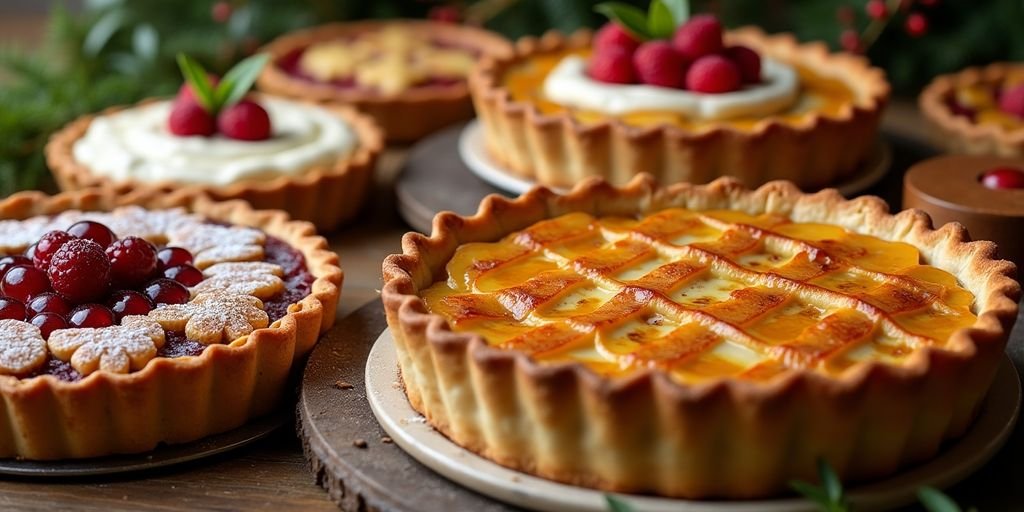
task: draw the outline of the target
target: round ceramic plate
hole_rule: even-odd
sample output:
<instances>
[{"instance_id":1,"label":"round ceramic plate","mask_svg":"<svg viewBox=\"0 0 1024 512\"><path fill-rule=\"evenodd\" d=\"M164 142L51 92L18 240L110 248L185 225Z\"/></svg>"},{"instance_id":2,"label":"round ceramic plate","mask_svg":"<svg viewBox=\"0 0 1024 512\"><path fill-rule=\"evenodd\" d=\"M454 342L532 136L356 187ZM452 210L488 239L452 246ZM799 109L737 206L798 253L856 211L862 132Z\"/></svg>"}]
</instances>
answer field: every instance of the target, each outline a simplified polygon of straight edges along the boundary
<instances>
[{"instance_id":1,"label":"round ceramic plate","mask_svg":"<svg viewBox=\"0 0 1024 512\"><path fill-rule=\"evenodd\" d=\"M604 492L562 484L514 471L496 464L456 445L432 428L410 405L401 387L393 384L398 380L397 359L389 329L383 331L370 352L365 371L367 395L371 408L382 427L404 451L420 462L443 476L484 495L525 508L543 511L606 512ZM1013 430L1021 404L1021 389L1017 375L1010 360L1006 358L1000 368L978 419L967 435L947 447L943 453L927 463L907 470L889 479L852 488L847 493L852 505L859 511L891 509L915 501L918 487L927 485L944 488L964 478L981 466L1000 449ZM818 507L805 500L794 498L752 501L697 501L626 495L616 495L638 512L780 512L817 511Z\"/></svg>"},{"instance_id":2,"label":"round ceramic plate","mask_svg":"<svg viewBox=\"0 0 1024 512\"><path fill-rule=\"evenodd\" d=\"M6 459L0 459L0 475L59 478L104 475L142 471L184 463L216 455L245 446L266 437L292 419L292 412L288 409L272 413L254 420L239 428L223 433L211 436L189 443L174 445L162 445L153 451L139 454L121 455L86 459L53 461L37 461Z\"/></svg>"},{"instance_id":3,"label":"round ceramic plate","mask_svg":"<svg viewBox=\"0 0 1024 512\"><path fill-rule=\"evenodd\" d=\"M508 192L516 194L523 194L538 183L531 180L516 176L491 159L485 148L482 128L478 120L474 120L465 126L459 138L459 152L466 165L476 176L493 186ZM889 145L879 138L869 159L858 173L833 187L845 196L854 196L869 188L883 178L890 167L892 160L892 153ZM557 192L565 192L565 189L553 188Z\"/></svg>"}]
</instances>

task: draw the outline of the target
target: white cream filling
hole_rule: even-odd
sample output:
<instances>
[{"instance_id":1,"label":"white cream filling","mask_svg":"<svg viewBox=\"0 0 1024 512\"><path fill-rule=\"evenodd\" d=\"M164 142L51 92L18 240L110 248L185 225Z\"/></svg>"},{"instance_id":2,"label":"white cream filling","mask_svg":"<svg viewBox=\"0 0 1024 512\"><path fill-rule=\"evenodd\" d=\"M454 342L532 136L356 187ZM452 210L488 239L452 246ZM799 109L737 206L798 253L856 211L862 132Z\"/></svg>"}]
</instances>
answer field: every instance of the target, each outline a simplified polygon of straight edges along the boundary
<instances>
[{"instance_id":1,"label":"white cream filling","mask_svg":"<svg viewBox=\"0 0 1024 512\"><path fill-rule=\"evenodd\" d=\"M181 183L223 186L250 178L256 179L287 175L297 175L317 164L327 164L352 152L358 141L353 130L344 120L324 109L288 100L264 98L259 101L268 112L272 126L272 137L262 141L233 140L219 134L212 137L174 135L168 131L167 122L171 107L171 101L163 101L100 116L92 121L84 136L73 145L74 158L94 173L117 181L134 180L149 182L171 181Z\"/></svg>"},{"instance_id":2,"label":"white cream filling","mask_svg":"<svg viewBox=\"0 0 1024 512\"><path fill-rule=\"evenodd\" d=\"M791 107L798 98L800 86L796 70L790 65L767 58L762 60L762 83L744 86L741 90L725 93L709 94L649 85L625 85L600 82L589 77L586 71L587 61L580 56L567 56L548 75L543 85L543 92L547 99L562 105L612 115L621 115L638 112L676 112L692 119L717 120L773 114Z\"/></svg>"}]
</instances>

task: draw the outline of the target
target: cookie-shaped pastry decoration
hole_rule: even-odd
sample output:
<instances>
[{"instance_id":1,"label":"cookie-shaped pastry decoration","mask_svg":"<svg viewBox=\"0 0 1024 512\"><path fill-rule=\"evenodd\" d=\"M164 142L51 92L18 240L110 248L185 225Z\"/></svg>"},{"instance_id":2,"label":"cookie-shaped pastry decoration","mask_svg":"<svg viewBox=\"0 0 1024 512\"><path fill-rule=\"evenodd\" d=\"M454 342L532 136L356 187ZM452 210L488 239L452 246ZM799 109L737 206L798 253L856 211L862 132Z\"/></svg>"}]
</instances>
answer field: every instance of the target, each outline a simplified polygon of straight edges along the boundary
<instances>
[{"instance_id":1,"label":"cookie-shaped pastry decoration","mask_svg":"<svg viewBox=\"0 0 1024 512\"><path fill-rule=\"evenodd\" d=\"M265 262L228 262L215 264L207 268L203 272L205 279L192 288L193 294L215 291L221 291L246 295L251 295L261 299L268 299L284 291L284 283L281 277L284 273L282 268L278 265Z\"/></svg>"},{"instance_id":2,"label":"cookie-shaped pastry decoration","mask_svg":"<svg viewBox=\"0 0 1024 512\"><path fill-rule=\"evenodd\" d=\"M29 323L17 320L5 319L0 321L0 375L24 375L32 372L45 363L47 354L46 345L39 328Z\"/></svg>"},{"instance_id":3,"label":"cookie-shaped pastry decoration","mask_svg":"<svg viewBox=\"0 0 1024 512\"><path fill-rule=\"evenodd\" d=\"M25 220L0 220L0 254L18 254L37 241L42 235L51 230L52 221L44 217L37 217Z\"/></svg>"},{"instance_id":4,"label":"cookie-shaped pastry decoration","mask_svg":"<svg viewBox=\"0 0 1024 512\"><path fill-rule=\"evenodd\" d=\"M148 317L158 322L167 331L184 331L188 339L207 344L230 342L238 338L249 334L256 329L267 327L270 319L262 309L263 305L262 301L256 297L219 291L198 294L190 303L160 307L150 312Z\"/></svg>"},{"instance_id":5,"label":"cookie-shaped pastry decoration","mask_svg":"<svg viewBox=\"0 0 1024 512\"><path fill-rule=\"evenodd\" d=\"M243 227L202 224L194 224L179 227L170 231L168 238L168 245L178 246L189 250L194 256L193 264L198 268L203 269L217 263L261 260L264 254L265 235L259 230Z\"/></svg>"},{"instance_id":6,"label":"cookie-shaped pastry decoration","mask_svg":"<svg viewBox=\"0 0 1024 512\"><path fill-rule=\"evenodd\" d=\"M74 223L87 220L101 223L108 227L120 238L131 236L143 238L155 244L164 244L167 240L166 233L185 226L198 224L202 222L202 218L197 215L188 213L183 208L176 208L165 210L146 210L140 207L132 205L118 208L110 212L90 212L70 211L62 213L52 219L50 229L65 230Z\"/></svg>"},{"instance_id":7,"label":"cookie-shaped pastry decoration","mask_svg":"<svg viewBox=\"0 0 1024 512\"><path fill-rule=\"evenodd\" d=\"M116 373L126 373L140 369L157 355L158 348L162 347L165 341L164 331L158 323L144 316L126 316L122 320L121 324L102 328L81 328L57 330L50 334L47 344L52 354L60 360L69 361L74 369L84 376L100 370Z\"/></svg>"}]
</instances>

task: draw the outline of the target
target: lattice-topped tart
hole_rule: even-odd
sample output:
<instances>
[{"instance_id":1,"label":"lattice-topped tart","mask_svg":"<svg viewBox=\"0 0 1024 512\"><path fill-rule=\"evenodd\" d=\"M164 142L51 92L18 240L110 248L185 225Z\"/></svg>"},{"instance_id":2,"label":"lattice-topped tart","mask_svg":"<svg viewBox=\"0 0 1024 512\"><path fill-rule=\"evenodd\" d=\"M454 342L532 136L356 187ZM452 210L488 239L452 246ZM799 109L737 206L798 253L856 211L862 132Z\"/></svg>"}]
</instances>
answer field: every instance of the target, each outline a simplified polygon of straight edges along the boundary
<instances>
[{"instance_id":1,"label":"lattice-topped tart","mask_svg":"<svg viewBox=\"0 0 1024 512\"><path fill-rule=\"evenodd\" d=\"M610 490L690 497L751 497L781 492L789 478L813 476L816 457L824 457L848 480L878 477L934 455L943 441L965 432L993 377L1016 312L1019 287L1012 279L1013 264L995 260L991 242L970 242L958 224L931 231L928 217L914 210L891 216L877 197L845 201L833 190L805 196L790 184L778 181L751 192L731 181L657 189L645 176L620 189L592 181L563 197L539 188L515 201L488 197L475 217L437 216L432 237L410 234L403 239L404 253L385 260L383 296L409 400L435 427L456 442L502 464L547 478Z\"/></svg>"},{"instance_id":2,"label":"lattice-topped tart","mask_svg":"<svg viewBox=\"0 0 1024 512\"><path fill-rule=\"evenodd\" d=\"M282 397L292 364L310 351L318 336L332 324L342 277L336 258L309 223L290 221L282 211L254 211L241 202L219 203L185 194L121 197L100 191L46 197L40 194L19 194L0 202L0 302L0 421L0 457L58 459L147 451L161 443L185 442L238 426L250 418L270 411Z\"/></svg>"}]
</instances>

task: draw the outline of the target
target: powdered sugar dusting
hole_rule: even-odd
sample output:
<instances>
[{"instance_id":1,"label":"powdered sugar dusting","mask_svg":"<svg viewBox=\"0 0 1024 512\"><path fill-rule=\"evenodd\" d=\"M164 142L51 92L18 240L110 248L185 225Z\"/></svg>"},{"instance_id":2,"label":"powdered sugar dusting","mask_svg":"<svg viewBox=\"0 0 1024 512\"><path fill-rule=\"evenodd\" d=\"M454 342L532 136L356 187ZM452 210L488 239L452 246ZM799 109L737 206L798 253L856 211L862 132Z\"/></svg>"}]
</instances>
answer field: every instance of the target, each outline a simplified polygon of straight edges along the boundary
<instances>
[{"instance_id":1,"label":"powdered sugar dusting","mask_svg":"<svg viewBox=\"0 0 1024 512\"><path fill-rule=\"evenodd\" d=\"M264 255L265 234L260 231L252 228L233 226L223 226L207 224L193 224L179 227L170 231L168 238L169 244L185 248L193 254L195 266L202 269L217 263L262 260Z\"/></svg>"},{"instance_id":2,"label":"powdered sugar dusting","mask_svg":"<svg viewBox=\"0 0 1024 512\"><path fill-rule=\"evenodd\" d=\"M47 344L54 357L64 361L70 361L73 368L84 376L100 370L116 373L127 373L134 370L138 370L156 356L158 348L165 342L164 331L158 323L145 316L128 316L123 318L120 325L98 328L78 328L57 330L50 334Z\"/></svg>"},{"instance_id":3,"label":"powdered sugar dusting","mask_svg":"<svg viewBox=\"0 0 1024 512\"><path fill-rule=\"evenodd\" d=\"M264 262L227 262L214 264L204 270L204 280L192 288L193 294L215 291L223 291L237 294L250 295L263 299L267 299L276 296L284 290L285 284L281 278L284 274L283 268L275 264Z\"/></svg>"},{"instance_id":4,"label":"powdered sugar dusting","mask_svg":"<svg viewBox=\"0 0 1024 512\"><path fill-rule=\"evenodd\" d=\"M164 210L147 210L135 205L116 208L110 212L84 212L76 210L69 210L53 216L38 216L23 220L0 220L0 252L8 254L19 253L34 243L46 232L54 230L65 230L77 222L87 220L98 222L108 226L120 239L129 236L138 236L160 245L167 241L166 233L185 226L203 223L202 217L189 213L182 208L176 208Z\"/></svg>"},{"instance_id":5,"label":"powdered sugar dusting","mask_svg":"<svg viewBox=\"0 0 1024 512\"><path fill-rule=\"evenodd\" d=\"M159 322L162 327L169 331L184 331L188 338L206 344L230 342L240 337L250 334L253 330L266 327L269 323L269 318L262 309L263 303L256 297L219 291L198 294L190 303L164 306L149 312L149 318Z\"/></svg>"},{"instance_id":6,"label":"powdered sugar dusting","mask_svg":"<svg viewBox=\"0 0 1024 512\"><path fill-rule=\"evenodd\" d=\"M0 374L7 375L21 375L30 373L44 364L47 356L46 344L38 327L23 321L5 319L0 321Z\"/></svg>"}]
</instances>

